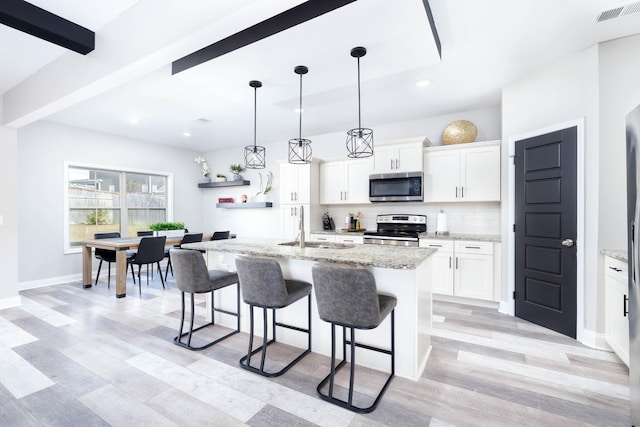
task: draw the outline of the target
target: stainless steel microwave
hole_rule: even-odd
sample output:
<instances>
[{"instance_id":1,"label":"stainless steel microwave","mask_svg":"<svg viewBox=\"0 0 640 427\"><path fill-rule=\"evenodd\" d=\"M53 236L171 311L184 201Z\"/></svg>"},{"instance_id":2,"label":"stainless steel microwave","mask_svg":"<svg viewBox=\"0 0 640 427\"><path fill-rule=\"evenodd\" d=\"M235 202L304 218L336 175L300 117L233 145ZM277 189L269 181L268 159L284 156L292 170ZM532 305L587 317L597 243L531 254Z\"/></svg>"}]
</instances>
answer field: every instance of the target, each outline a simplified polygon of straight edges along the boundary
<instances>
[{"instance_id":1,"label":"stainless steel microwave","mask_svg":"<svg viewBox=\"0 0 640 427\"><path fill-rule=\"evenodd\" d=\"M369 200L372 202L394 202L423 201L423 172L405 172L403 173L394 173L372 174L369 179Z\"/></svg>"}]
</instances>

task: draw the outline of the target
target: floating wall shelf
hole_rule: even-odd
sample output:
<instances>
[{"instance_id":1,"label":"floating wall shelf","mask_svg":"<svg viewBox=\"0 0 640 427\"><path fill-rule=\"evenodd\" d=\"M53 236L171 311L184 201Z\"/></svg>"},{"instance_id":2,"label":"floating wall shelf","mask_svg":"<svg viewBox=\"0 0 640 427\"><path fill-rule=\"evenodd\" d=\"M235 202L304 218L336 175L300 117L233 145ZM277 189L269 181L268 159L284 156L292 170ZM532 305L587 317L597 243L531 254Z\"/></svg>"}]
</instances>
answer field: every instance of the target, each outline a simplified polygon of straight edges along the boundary
<instances>
[{"instance_id":1,"label":"floating wall shelf","mask_svg":"<svg viewBox=\"0 0 640 427\"><path fill-rule=\"evenodd\" d=\"M214 188L221 187L242 186L249 186L251 181L247 180L241 180L235 181L231 180L233 181L213 182L199 183L198 186L200 188Z\"/></svg>"},{"instance_id":2,"label":"floating wall shelf","mask_svg":"<svg viewBox=\"0 0 640 427\"><path fill-rule=\"evenodd\" d=\"M220 203L216 204L216 208L232 209L255 208L271 208L274 204L271 202L253 202L251 203Z\"/></svg>"}]
</instances>

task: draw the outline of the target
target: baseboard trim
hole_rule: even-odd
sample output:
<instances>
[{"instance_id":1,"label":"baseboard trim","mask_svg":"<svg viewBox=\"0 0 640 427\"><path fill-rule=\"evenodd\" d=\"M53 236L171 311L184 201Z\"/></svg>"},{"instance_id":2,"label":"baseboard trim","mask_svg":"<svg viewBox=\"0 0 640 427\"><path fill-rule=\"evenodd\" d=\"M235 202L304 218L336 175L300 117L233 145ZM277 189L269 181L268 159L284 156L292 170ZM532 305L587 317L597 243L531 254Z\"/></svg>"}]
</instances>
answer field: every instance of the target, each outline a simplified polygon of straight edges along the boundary
<instances>
[{"instance_id":1,"label":"baseboard trim","mask_svg":"<svg viewBox=\"0 0 640 427\"><path fill-rule=\"evenodd\" d=\"M0 300L0 310L16 307L21 305L21 299L19 295L18 296L1 299Z\"/></svg>"},{"instance_id":2,"label":"baseboard trim","mask_svg":"<svg viewBox=\"0 0 640 427\"><path fill-rule=\"evenodd\" d=\"M82 280L82 274L75 274L71 275L54 277L38 280L26 282L18 282L18 288L20 291L23 290L34 289L49 286L63 284Z\"/></svg>"},{"instance_id":3,"label":"baseboard trim","mask_svg":"<svg viewBox=\"0 0 640 427\"><path fill-rule=\"evenodd\" d=\"M612 351L611 347L610 347L606 341L605 335L588 329L583 329L582 332L578 338L578 341L587 346L597 349L607 351Z\"/></svg>"}]
</instances>

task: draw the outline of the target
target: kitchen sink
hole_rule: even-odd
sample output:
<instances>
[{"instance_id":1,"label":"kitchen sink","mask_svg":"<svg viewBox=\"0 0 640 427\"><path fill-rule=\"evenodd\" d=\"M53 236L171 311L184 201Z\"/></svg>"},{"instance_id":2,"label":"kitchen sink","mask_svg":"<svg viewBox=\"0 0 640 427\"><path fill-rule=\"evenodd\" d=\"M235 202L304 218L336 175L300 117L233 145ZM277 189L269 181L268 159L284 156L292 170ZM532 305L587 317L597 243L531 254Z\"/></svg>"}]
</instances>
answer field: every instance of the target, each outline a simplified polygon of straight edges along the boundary
<instances>
[{"instance_id":1,"label":"kitchen sink","mask_svg":"<svg viewBox=\"0 0 640 427\"><path fill-rule=\"evenodd\" d=\"M346 249L355 247L355 245L353 244L334 243L328 242L320 242L313 241L309 242L305 242L305 248L314 248L337 249ZM298 246L301 244L297 241L292 241L290 242L281 243L278 245L287 246Z\"/></svg>"}]
</instances>

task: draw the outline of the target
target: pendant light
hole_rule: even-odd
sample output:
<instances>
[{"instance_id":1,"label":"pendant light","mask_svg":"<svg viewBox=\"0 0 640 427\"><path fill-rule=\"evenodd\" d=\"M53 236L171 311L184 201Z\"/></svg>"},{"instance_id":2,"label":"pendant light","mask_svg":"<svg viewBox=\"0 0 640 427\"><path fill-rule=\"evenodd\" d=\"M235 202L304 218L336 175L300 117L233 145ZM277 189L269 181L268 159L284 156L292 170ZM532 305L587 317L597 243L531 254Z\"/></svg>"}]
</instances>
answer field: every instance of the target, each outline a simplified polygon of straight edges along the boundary
<instances>
[{"instance_id":1,"label":"pendant light","mask_svg":"<svg viewBox=\"0 0 640 427\"><path fill-rule=\"evenodd\" d=\"M289 163L298 164L306 164L311 163L312 153L311 145L311 140L302 138L301 134L302 112L302 76L308 72L308 68L305 66L296 66L293 71L300 76L300 85L299 108L299 138L289 139L289 152L288 159Z\"/></svg>"},{"instance_id":2,"label":"pendant light","mask_svg":"<svg viewBox=\"0 0 640 427\"><path fill-rule=\"evenodd\" d=\"M266 151L265 147L256 145L257 112L257 88L262 87L262 83L256 80L251 80L248 85L254 88L254 145L245 146L244 151L245 163L245 167L249 169L262 169L266 167L265 158Z\"/></svg>"},{"instance_id":3,"label":"pendant light","mask_svg":"<svg viewBox=\"0 0 640 427\"><path fill-rule=\"evenodd\" d=\"M366 48L362 47L356 47L351 50L351 56L357 58L358 82L358 128L347 131L346 147L348 151L348 157L355 158L359 158L368 157L373 155L373 130L368 128L362 128L361 123L360 69L360 58L366 55Z\"/></svg>"}]
</instances>

